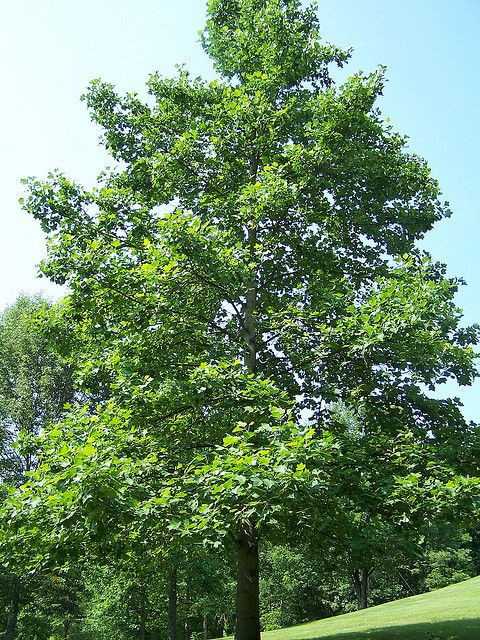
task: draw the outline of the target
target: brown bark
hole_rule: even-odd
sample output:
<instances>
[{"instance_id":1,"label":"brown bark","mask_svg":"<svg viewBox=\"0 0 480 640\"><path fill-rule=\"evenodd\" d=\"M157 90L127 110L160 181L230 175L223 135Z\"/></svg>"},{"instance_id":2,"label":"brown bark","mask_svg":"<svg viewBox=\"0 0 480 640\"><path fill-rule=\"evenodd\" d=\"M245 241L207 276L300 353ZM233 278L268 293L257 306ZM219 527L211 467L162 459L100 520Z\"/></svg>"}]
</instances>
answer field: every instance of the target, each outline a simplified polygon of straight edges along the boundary
<instances>
[{"instance_id":1,"label":"brown bark","mask_svg":"<svg viewBox=\"0 0 480 640\"><path fill-rule=\"evenodd\" d=\"M203 617L203 640L208 640L208 618L206 614Z\"/></svg>"},{"instance_id":2,"label":"brown bark","mask_svg":"<svg viewBox=\"0 0 480 640\"><path fill-rule=\"evenodd\" d=\"M249 520L240 525L237 541L237 580L235 640L260 640L259 578L259 550L258 539L255 533L253 525Z\"/></svg>"},{"instance_id":3,"label":"brown bark","mask_svg":"<svg viewBox=\"0 0 480 640\"><path fill-rule=\"evenodd\" d=\"M250 520L244 520L239 527L237 541L237 577L235 640L260 640L259 574L259 556L258 537L255 531L254 523ZM248 372L255 375L257 371L257 340L255 322L255 313L257 305L257 275L253 272L251 282L245 296L243 325L246 347L244 364ZM251 226L247 226L247 245L250 256L250 260L254 263L256 259L256 247L258 230L255 221ZM258 169L258 152L254 151L250 159L249 173L252 184L256 180Z\"/></svg>"},{"instance_id":4,"label":"brown bark","mask_svg":"<svg viewBox=\"0 0 480 640\"><path fill-rule=\"evenodd\" d=\"M368 608L369 585L369 581L370 571L365 568L361 569L354 569L351 574L352 580L357 598L357 605L359 610Z\"/></svg>"}]
</instances>

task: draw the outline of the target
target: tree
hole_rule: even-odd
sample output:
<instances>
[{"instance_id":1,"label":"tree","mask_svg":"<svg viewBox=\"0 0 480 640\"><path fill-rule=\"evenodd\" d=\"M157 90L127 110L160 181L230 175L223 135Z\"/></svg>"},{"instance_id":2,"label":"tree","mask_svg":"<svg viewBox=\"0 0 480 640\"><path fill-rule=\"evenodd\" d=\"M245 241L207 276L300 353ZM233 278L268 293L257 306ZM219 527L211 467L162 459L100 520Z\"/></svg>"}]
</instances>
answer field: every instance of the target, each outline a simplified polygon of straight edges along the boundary
<instances>
[{"instance_id":1,"label":"tree","mask_svg":"<svg viewBox=\"0 0 480 640\"><path fill-rule=\"evenodd\" d=\"M475 458L479 433L477 427L466 423L454 401L434 401L431 406L428 398L420 396L401 396L401 402L384 407L395 392L385 384L381 402L374 396L359 403L352 398L349 406L340 403L331 411L329 429L335 440L337 449L329 475L335 479L340 513L344 514L343 523L337 522L337 530L332 532L328 554L340 558L348 573L355 591L359 610L369 605L369 585L372 575L379 569L385 573L387 557L389 566L400 566L407 556L413 562L421 556L426 536L431 534L433 526L453 531L451 513L445 513L436 498L439 486L444 486L460 475L477 474ZM313 546L322 544L323 540L313 539ZM459 517L457 527L463 524Z\"/></svg>"},{"instance_id":2,"label":"tree","mask_svg":"<svg viewBox=\"0 0 480 640\"><path fill-rule=\"evenodd\" d=\"M12 487L21 485L37 463L36 451L33 445L33 438L51 422L59 420L64 404L72 398L72 385L70 368L51 348L46 326L40 318L48 312L49 304L40 297L20 296L15 303L6 309L0 317L0 480L2 484L2 494ZM25 578L12 571L9 567L10 611L6 622L5 639L14 638L20 606L25 594ZM20 439L25 443L21 447Z\"/></svg>"},{"instance_id":3,"label":"tree","mask_svg":"<svg viewBox=\"0 0 480 640\"><path fill-rule=\"evenodd\" d=\"M70 367L53 351L46 326L42 319L48 312L49 306L48 302L39 297L20 296L15 303L5 310L0 319L0 425L2 437L1 465L2 479L10 484L20 485L25 479L25 474L33 470L36 464L35 452L27 445L23 451L15 446L21 435L25 437L38 435L41 429L59 420L65 403L72 399L72 384Z\"/></svg>"},{"instance_id":4,"label":"tree","mask_svg":"<svg viewBox=\"0 0 480 640\"><path fill-rule=\"evenodd\" d=\"M457 429L458 407L454 401L444 404L426 397L421 384L433 387L450 376L467 385L475 374L473 348L477 330L459 328L461 314L452 301L457 285L415 248L415 241L450 212L425 162L406 151L406 141L384 122L374 102L383 89L383 70L356 75L337 89L328 70L331 64L343 66L350 54L321 41L314 7L302 8L297 0L210 0L203 44L221 78L209 83L191 79L184 69L173 79L150 77L148 102L131 93L122 97L107 83L94 80L85 98L93 119L103 127L103 140L117 166L101 175L98 186L88 191L57 173L44 182L29 178L25 206L50 236L49 256L42 269L53 281L68 285L71 291L58 320L73 341L79 378L87 389L100 379L108 392L97 407L73 408L61 428L48 432L40 443L45 463L19 497L30 522L47 522L56 548L68 534L80 546L80 528L92 544L178 544L179 539L218 544L229 531L235 537L238 557L236 639L259 640L259 537L283 535L316 509L322 528L336 527L340 505L328 462L336 452L335 438L328 432L334 404L340 400L376 416L379 431L394 438L412 427L426 439L431 430ZM49 493L48 510L37 508ZM33 543L38 532L23 533Z\"/></svg>"}]
</instances>

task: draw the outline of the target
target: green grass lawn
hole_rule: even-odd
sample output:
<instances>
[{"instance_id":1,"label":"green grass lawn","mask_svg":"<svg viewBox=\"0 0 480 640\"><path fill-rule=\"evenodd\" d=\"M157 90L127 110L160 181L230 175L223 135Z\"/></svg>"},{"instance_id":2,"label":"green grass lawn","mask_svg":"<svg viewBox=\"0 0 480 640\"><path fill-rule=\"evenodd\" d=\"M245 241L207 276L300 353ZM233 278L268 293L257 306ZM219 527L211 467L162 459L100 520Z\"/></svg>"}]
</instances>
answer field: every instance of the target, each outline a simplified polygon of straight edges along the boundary
<instances>
[{"instance_id":1,"label":"green grass lawn","mask_svg":"<svg viewBox=\"0 0 480 640\"><path fill-rule=\"evenodd\" d=\"M262 640L411 640L480 640L480 576L470 580L428 593L388 603L360 611L294 627L263 633Z\"/></svg>"}]
</instances>

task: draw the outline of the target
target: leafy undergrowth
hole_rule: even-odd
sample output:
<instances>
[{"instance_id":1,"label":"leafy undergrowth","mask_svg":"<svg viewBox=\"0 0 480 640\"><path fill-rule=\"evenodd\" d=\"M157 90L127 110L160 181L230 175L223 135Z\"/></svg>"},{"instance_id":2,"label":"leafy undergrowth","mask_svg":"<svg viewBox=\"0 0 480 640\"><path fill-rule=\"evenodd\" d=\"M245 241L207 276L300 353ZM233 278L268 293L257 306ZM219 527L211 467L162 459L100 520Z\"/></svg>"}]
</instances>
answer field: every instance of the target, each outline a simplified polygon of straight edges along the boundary
<instances>
[{"instance_id":1,"label":"leafy undergrowth","mask_svg":"<svg viewBox=\"0 0 480 640\"><path fill-rule=\"evenodd\" d=\"M285 629L263 633L261 640L480 640L480 576L430 593L403 599L377 606L370 609Z\"/></svg>"}]
</instances>

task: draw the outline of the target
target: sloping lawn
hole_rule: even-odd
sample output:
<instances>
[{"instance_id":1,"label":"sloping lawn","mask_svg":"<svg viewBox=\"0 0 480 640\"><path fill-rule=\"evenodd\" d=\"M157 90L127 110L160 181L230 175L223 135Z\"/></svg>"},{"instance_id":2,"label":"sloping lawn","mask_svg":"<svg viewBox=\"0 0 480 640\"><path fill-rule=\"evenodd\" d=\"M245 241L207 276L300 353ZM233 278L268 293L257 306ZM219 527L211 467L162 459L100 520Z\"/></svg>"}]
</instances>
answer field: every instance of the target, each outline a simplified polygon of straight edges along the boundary
<instances>
[{"instance_id":1,"label":"sloping lawn","mask_svg":"<svg viewBox=\"0 0 480 640\"><path fill-rule=\"evenodd\" d=\"M405 640L480 640L480 576L427 594L411 597L377 606L370 609L298 626L269 632L262 634L262 640Z\"/></svg>"}]
</instances>

